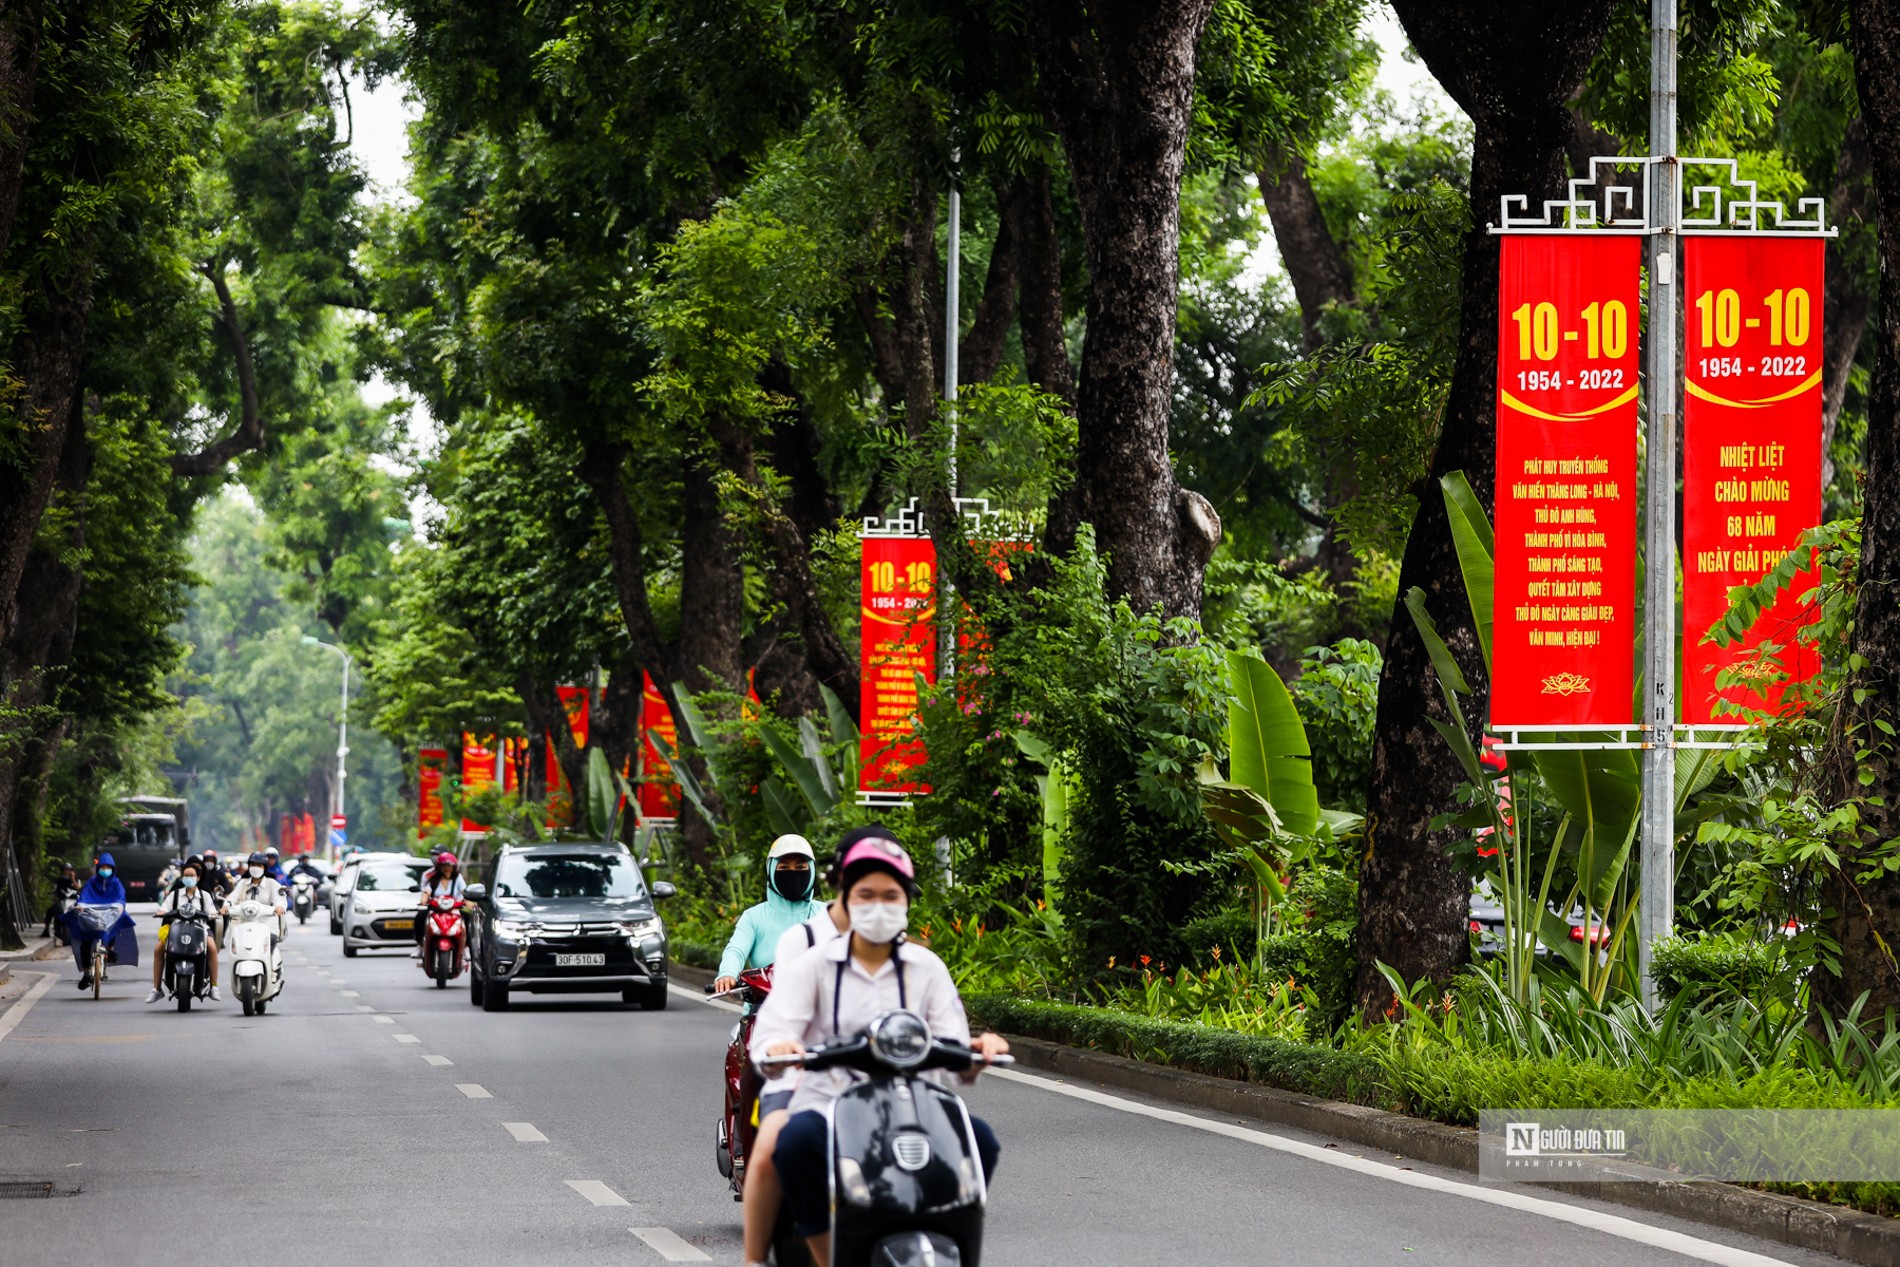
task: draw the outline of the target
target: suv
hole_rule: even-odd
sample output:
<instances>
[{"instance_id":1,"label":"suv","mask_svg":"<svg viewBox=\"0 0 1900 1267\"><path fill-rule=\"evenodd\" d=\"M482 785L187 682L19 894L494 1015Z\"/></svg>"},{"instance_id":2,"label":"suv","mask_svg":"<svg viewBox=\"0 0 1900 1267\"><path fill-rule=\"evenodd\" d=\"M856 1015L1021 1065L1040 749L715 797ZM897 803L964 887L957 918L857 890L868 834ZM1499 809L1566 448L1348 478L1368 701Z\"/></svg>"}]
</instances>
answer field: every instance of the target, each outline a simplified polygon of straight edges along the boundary
<instances>
[{"instance_id":1,"label":"suv","mask_svg":"<svg viewBox=\"0 0 1900 1267\"><path fill-rule=\"evenodd\" d=\"M482 872L483 883L469 884L465 895L474 908L468 923L471 1001L492 1012L506 1008L512 991L559 993L619 991L623 1001L657 1011L667 1007L667 938L653 902L673 895L675 886L661 881L648 886L634 857L618 843L572 843L503 848Z\"/></svg>"}]
</instances>

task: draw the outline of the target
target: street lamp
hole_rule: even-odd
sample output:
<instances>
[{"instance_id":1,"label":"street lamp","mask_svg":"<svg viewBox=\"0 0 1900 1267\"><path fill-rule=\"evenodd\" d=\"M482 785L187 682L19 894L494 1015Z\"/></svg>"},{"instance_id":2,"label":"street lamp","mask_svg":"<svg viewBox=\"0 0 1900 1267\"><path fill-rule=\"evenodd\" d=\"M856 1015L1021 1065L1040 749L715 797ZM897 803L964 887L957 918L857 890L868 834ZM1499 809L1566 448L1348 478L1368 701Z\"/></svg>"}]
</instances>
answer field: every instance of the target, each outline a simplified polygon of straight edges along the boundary
<instances>
[{"instance_id":1,"label":"street lamp","mask_svg":"<svg viewBox=\"0 0 1900 1267\"><path fill-rule=\"evenodd\" d=\"M349 698L349 683L352 658L345 648L322 641L314 636L306 635L301 640L306 645L319 646L337 654L342 660L343 668L337 756L337 768L331 829L334 830L338 822L347 823L345 804L346 757L349 750L347 743L347 713Z\"/></svg>"}]
</instances>

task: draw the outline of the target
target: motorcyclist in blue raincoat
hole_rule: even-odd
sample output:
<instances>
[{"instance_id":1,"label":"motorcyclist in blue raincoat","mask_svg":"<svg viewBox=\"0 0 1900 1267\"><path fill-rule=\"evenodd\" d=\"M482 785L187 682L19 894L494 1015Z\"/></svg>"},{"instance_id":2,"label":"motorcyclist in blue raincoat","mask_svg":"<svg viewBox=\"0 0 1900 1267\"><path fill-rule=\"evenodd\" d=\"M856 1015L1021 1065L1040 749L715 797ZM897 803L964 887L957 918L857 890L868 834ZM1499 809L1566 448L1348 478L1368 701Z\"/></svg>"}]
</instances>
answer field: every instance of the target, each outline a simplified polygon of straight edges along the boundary
<instances>
[{"instance_id":1,"label":"motorcyclist in blue raincoat","mask_svg":"<svg viewBox=\"0 0 1900 1267\"><path fill-rule=\"evenodd\" d=\"M92 989L91 959L94 943L103 940L107 946L110 963L136 967L138 956L134 922L125 911L128 895L116 875L116 864L110 852L101 851L94 860L94 874L80 890L73 909L66 916L74 956L81 974L78 986L81 991ZM118 912L117 920L100 929L100 915L86 915L84 908L115 908Z\"/></svg>"}]
</instances>

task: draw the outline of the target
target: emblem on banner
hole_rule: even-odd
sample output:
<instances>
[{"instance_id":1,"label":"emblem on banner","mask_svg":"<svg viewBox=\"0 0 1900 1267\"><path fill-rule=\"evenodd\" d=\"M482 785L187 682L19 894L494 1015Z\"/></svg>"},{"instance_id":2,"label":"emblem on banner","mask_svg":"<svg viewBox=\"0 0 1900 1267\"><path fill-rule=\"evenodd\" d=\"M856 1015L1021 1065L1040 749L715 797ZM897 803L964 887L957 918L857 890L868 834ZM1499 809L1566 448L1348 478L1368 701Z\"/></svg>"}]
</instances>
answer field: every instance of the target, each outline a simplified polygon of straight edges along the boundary
<instances>
[{"instance_id":1,"label":"emblem on banner","mask_svg":"<svg viewBox=\"0 0 1900 1267\"><path fill-rule=\"evenodd\" d=\"M1542 693L1566 696L1589 693L1592 688L1589 678L1570 672L1561 672L1542 679Z\"/></svg>"}]
</instances>

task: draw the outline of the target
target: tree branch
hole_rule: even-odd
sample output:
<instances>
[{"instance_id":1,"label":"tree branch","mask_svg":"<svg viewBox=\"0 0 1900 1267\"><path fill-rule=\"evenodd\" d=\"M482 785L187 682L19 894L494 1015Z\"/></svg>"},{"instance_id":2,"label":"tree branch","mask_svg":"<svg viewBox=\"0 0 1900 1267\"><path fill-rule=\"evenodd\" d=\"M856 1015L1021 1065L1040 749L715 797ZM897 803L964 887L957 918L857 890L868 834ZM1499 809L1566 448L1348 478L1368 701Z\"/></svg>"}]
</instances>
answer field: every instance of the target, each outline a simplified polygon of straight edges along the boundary
<instances>
[{"instance_id":1,"label":"tree branch","mask_svg":"<svg viewBox=\"0 0 1900 1267\"><path fill-rule=\"evenodd\" d=\"M254 367L247 338L242 328L235 305L221 268L208 261L199 268L212 285L220 303L220 321L232 346L240 389L240 422L237 430L194 453L172 455L170 462L173 472L182 477L204 476L219 471L239 454L261 448L264 434Z\"/></svg>"}]
</instances>

